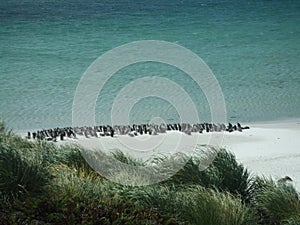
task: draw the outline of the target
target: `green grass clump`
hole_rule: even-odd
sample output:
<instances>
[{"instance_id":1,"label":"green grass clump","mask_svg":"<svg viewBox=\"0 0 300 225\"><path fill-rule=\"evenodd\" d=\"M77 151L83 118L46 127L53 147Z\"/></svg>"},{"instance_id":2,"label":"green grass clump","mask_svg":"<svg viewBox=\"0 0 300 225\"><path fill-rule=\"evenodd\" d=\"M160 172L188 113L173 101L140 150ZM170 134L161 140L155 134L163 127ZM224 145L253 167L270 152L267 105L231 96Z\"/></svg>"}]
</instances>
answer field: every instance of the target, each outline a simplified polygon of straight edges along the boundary
<instances>
[{"instance_id":1,"label":"green grass clump","mask_svg":"<svg viewBox=\"0 0 300 225\"><path fill-rule=\"evenodd\" d=\"M253 182L249 188L249 192L251 193L250 200L251 204L258 210L258 212L264 221L266 221L270 224L300 224L300 198L299 194L292 185L284 182L276 182L270 179L256 177Z\"/></svg>"},{"instance_id":2,"label":"green grass clump","mask_svg":"<svg viewBox=\"0 0 300 225\"><path fill-rule=\"evenodd\" d=\"M232 153L223 149L207 148L207 146L205 150L201 150L189 159L187 159L187 163L176 174L165 182L173 184L199 185L203 187L215 189L232 193L232 194L241 196L244 201L247 195L247 189L249 182L249 178L250 176L248 170L244 168L244 166L236 161L235 157ZM206 169L202 170L201 167L205 162L206 158L211 158L212 162L210 164ZM188 157L187 155L183 155L183 157Z\"/></svg>"},{"instance_id":3,"label":"green grass clump","mask_svg":"<svg viewBox=\"0 0 300 225\"><path fill-rule=\"evenodd\" d=\"M50 179L50 174L43 162L37 155L26 153L27 149L20 148L16 148L16 146L12 146L7 142L1 142L0 145L0 192L10 197L15 197L19 196L23 194L38 194L44 192L44 186L47 185Z\"/></svg>"},{"instance_id":4,"label":"green grass clump","mask_svg":"<svg viewBox=\"0 0 300 225\"><path fill-rule=\"evenodd\" d=\"M143 192L143 196L140 197L140 201L156 208L160 211L176 215L178 220L185 221L190 224L209 225L221 224L223 225L256 224L255 217L251 209L242 203L241 199L239 199L227 192L221 192L210 189L206 189L200 186L196 185L195 186L165 187L161 187L149 188Z\"/></svg>"},{"instance_id":5,"label":"green grass clump","mask_svg":"<svg viewBox=\"0 0 300 225\"><path fill-rule=\"evenodd\" d=\"M145 166L146 164L146 163L140 160L134 158L128 155L127 155L121 151L120 150L116 150L118 151L112 152L113 157L119 161L120 162L128 165L135 166Z\"/></svg>"}]
</instances>

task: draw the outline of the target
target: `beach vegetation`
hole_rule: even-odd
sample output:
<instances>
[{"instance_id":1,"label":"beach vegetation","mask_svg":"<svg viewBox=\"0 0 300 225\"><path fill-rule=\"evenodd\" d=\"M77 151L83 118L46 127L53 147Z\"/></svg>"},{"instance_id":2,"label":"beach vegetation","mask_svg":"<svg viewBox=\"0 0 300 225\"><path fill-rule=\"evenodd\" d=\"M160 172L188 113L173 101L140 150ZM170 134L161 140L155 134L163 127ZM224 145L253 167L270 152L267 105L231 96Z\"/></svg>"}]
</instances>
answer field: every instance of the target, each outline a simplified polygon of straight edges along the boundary
<instances>
[{"instance_id":1,"label":"beach vegetation","mask_svg":"<svg viewBox=\"0 0 300 225\"><path fill-rule=\"evenodd\" d=\"M186 164L175 175L170 178L167 182L174 184L201 185L200 186L213 189L224 192L229 192L234 195L242 196L242 199L246 198L247 193L247 189L250 175L247 169L245 169L243 165L238 163L235 158L234 154L230 152L225 149L219 149L208 147L204 150L198 150L198 153L196 149L195 155L188 159ZM205 168L201 170L201 166L205 165L210 159L211 163Z\"/></svg>"},{"instance_id":2,"label":"beach vegetation","mask_svg":"<svg viewBox=\"0 0 300 225\"><path fill-rule=\"evenodd\" d=\"M6 195L6 197L13 198L25 194L35 195L43 192L44 188L49 182L51 177L47 167L44 162L38 154L34 154L27 148L21 143L19 148L15 145L17 144L11 145L7 142L1 142L0 145L0 192ZM20 140L19 138L15 138L16 141ZM6 136L6 141L8 138Z\"/></svg>"},{"instance_id":3,"label":"beach vegetation","mask_svg":"<svg viewBox=\"0 0 300 225\"><path fill-rule=\"evenodd\" d=\"M300 198L299 194L295 188L290 184L286 182L279 181L275 181L270 178L262 177L255 177L252 183L249 187L249 197L250 203L257 211L262 220L267 222L267 224L300 224Z\"/></svg>"}]
</instances>

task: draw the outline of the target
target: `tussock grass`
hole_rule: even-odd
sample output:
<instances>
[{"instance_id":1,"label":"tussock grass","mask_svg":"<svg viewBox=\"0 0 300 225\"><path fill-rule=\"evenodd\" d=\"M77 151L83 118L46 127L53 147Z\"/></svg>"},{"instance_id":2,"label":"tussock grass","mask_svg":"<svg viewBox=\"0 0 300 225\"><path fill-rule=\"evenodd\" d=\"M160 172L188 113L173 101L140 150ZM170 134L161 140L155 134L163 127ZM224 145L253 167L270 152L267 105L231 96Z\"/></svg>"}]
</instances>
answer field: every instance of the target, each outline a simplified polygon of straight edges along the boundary
<instances>
[{"instance_id":1,"label":"tussock grass","mask_svg":"<svg viewBox=\"0 0 300 225\"><path fill-rule=\"evenodd\" d=\"M121 162L131 166L148 166L148 170L156 171L156 175L161 174L165 177L170 177L162 183L166 185L170 184L187 185L199 185L203 187L215 189L232 193L232 194L241 196L243 200L248 195L247 191L250 179L250 175L247 169L245 169L243 165L238 163L234 155L224 149L218 149L206 146L201 148L197 149L192 156L182 153L178 153L167 156L162 155L155 158L151 161L143 162L128 155L126 155L120 151L113 153L113 156ZM210 165L204 170L202 169L203 165L207 164L207 161L212 161ZM122 171L126 171L125 167Z\"/></svg>"},{"instance_id":2,"label":"tussock grass","mask_svg":"<svg viewBox=\"0 0 300 225\"><path fill-rule=\"evenodd\" d=\"M250 200L251 204L258 210L262 219L272 224L292 224L298 222L300 225L300 198L299 194L292 185L282 182L275 182L274 180L263 177L256 177L253 181L250 187L249 186Z\"/></svg>"},{"instance_id":3,"label":"tussock grass","mask_svg":"<svg viewBox=\"0 0 300 225\"><path fill-rule=\"evenodd\" d=\"M55 196L53 200L56 202L56 208L63 211L65 213L73 215L67 220L71 224L78 223L78 221L85 222L86 220L94 223L109 224L180 224L170 215L161 213L152 207L145 204L137 204L133 197L139 192L137 188L119 185L95 175L96 174L88 174L83 170L75 171L77 170L64 166L59 168L53 168L59 171L56 178L53 181L53 186L51 187L51 191ZM82 214L81 215L82 210L85 210L84 218Z\"/></svg>"},{"instance_id":4,"label":"tussock grass","mask_svg":"<svg viewBox=\"0 0 300 225\"><path fill-rule=\"evenodd\" d=\"M196 185L194 186L168 187L159 187L147 189L140 198L140 202L154 206L159 210L168 213L175 214L179 220L185 221L191 224L208 225L220 224L224 225L243 224L257 224L254 215L249 207L245 206L240 199L236 198L231 194L227 192L221 192L210 189L206 189L200 186Z\"/></svg>"},{"instance_id":5,"label":"tussock grass","mask_svg":"<svg viewBox=\"0 0 300 225\"><path fill-rule=\"evenodd\" d=\"M53 144L42 141L28 141L6 130L5 125L0 120L0 218L1 224L190 224L250 225L254 224L273 225L291 225L300 224L299 219L300 211L299 194L292 186L283 182L279 183L262 177L250 178L249 171L236 161L235 156L224 149L200 148L191 157L184 154L177 154L166 156L159 156L150 161L144 162L125 154L121 151L117 151L110 155L101 152L95 153L81 149L78 145L59 147ZM134 184L145 184L155 180L155 176L160 173L167 178L162 182L147 186L130 186ZM116 160L121 163L112 170L107 170L107 174L99 174L92 169L107 168ZM100 165L89 165L83 156L102 160ZM104 177L114 178L115 181L132 181L127 185L121 185L113 182ZM216 156L211 163L212 156Z\"/></svg>"},{"instance_id":6,"label":"tussock grass","mask_svg":"<svg viewBox=\"0 0 300 225\"><path fill-rule=\"evenodd\" d=\"M55 193L54 197L59 201L63 202L72 199L78 201L82 201L88 198L95 198L97 195L97 198L101 198L102 194L102 185L99 185L99 181L102 182L100 179L97 183L97 175L87 173L85 170L79 170L62 165L52 168L55 172L55 177L52 183L51 192Z\"/></svg>"},{"instance_id":7,"label":"tussock grass","mask_svg":"<svg viewBox=\"0 0 300 225\"><path fill-rule=\"evenodd\" d=\"M10 197L15 197L19 196L23 194L38 194L44 192L44 186L49 183L50 178L50 174L40 157L31 153L27 151L28 149L23 146L22 141L20 148L17 148L16 144L10 145L12 139L18 142L19 138L11 138L9 142L5 142L1 141L0 146L0 192ZM9 137L5 137L6 141Z\"/></svg>"},{"instance_id":8,"label":"tussock grass","mask_svg":"<svg viewBox=\"0 0 300 225\"><path fill-rule=\"evenodd\" d=\"M164 184L195 185L199 185L203 187L229 192L240 197L244 200L248 194L247 191L250 179L250 175L247 169L245 169L243 165L237 162L234 155L224 149L218 149L206 146L207 147L196 150L193 156L190 156L182 153L179 160L183 162L183 167L167 180L163 182ZM178 164L178 155L173 155L166 157L156 158L154 163L158 164L162 161L167 162L164 167L172 168L172 164L174 165ZM203 171L203 166L207 165L207 161L211 163ZM163 171L160 168L159 172ZM176 170L179 167L175 167ZM168 169L164 170L168 172Z\"/></svg>"},{"instance_id":9,"label":"tussock grass","mask_svg":"<svg viewBox=\"0 0 300 225\"><path fill-rule=\"evenodd\" d=\"M112 152L113 157L119 161L120 162L128 165L135 166L144 166L147 164L141 160L137 159L134 158L128 155L127 155L120 150L116 150L115 152Z\"/></svg>"}]
</instances>

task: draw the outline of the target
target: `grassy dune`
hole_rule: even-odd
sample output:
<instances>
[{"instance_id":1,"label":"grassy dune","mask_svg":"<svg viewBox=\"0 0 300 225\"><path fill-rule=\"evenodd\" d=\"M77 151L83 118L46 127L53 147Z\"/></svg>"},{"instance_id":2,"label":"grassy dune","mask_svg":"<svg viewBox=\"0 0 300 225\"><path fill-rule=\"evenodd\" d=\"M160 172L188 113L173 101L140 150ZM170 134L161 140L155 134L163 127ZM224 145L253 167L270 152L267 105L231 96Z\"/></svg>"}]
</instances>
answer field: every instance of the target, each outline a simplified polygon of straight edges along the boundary
<instances>
[{"instance_id":1,"label":"grassy dune","mask_svg":"<svg viewBox=\"0 0 300 225\"><path fill-rule=\"evenodd\" d=\"M205 170L199 171L200 157L195 156L189 159L186 165L172 177L158 184L140 187L135 187L117 184L103 177L92 169L81 156L80 148L76 146L70 146L58 147L53 144L44 142L32 142L24 139L6 130L4 124L0 123L0 224L124 224L183 224L216 225L249 225L253 224L276 225L287 224L291 225L300 224L300 203L299 194L294 187L283 182L277 182L269 178L259 177L251 177L250 172L235 160L235 156L224 149L216 152L216 157L211 165ZM148 162L142 162L124 154L120 151L113 154L115 158L124 163L135 166L143 166ZM163 158L171 164L175 162L176 157L170 156ZM150 164L155 166L163 157L157 159ZM123 177L127 175L125 171L118 176Z\"/></svg>"}]
</instances>

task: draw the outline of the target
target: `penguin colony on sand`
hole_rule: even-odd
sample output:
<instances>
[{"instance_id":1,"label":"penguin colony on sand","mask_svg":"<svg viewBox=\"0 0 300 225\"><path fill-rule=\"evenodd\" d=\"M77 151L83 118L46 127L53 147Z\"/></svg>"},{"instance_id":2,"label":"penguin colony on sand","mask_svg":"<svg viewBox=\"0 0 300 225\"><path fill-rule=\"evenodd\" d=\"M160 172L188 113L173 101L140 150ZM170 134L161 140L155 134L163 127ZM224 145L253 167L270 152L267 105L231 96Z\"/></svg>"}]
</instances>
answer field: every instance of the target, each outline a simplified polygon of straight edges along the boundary
<instances>
[{"instance_id":1,"label":"penguin colony on sand","mask_svg":"<svg viewBox=\"0 0 300 225\"><path fill-rule=\"evenodd\" d=\"M243 129L251 129L248 126L242 127L240 123L233 125L230 122L227 126L224 124L203 123L191 124L187 123L183 123L165 124L163 123L159 125L153 124L140 124L142 125L133 124L132 126L128 125L114 125L113 127L108 125L106 126L97 126L89 127L91 126L77 127L70 127L39 130L35 132L28 132L26 137L29 139L39 140L56 141L58 138L63 141L65 137L72 138L76 138L77 135L85 136L86 138L93 137L98 137L109 136L114 137L115 134L120 135L128 135L132 137L140 135L156 135L159 133L165 133L168 131L175 131L182 132L190 136L192 133L215 132L220 132L225 131L229 132L238 131L242 132Z\"/></svg>"}]
</instances>

